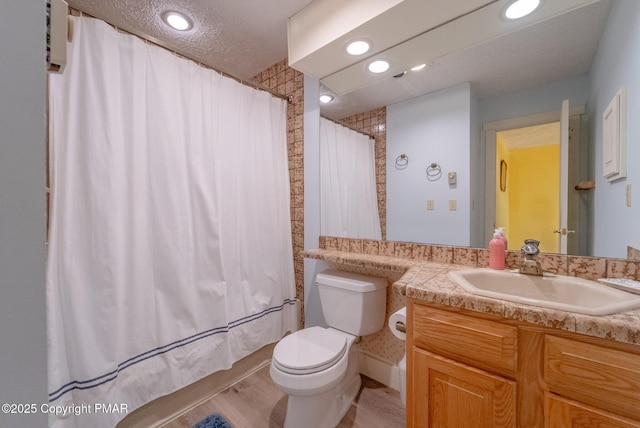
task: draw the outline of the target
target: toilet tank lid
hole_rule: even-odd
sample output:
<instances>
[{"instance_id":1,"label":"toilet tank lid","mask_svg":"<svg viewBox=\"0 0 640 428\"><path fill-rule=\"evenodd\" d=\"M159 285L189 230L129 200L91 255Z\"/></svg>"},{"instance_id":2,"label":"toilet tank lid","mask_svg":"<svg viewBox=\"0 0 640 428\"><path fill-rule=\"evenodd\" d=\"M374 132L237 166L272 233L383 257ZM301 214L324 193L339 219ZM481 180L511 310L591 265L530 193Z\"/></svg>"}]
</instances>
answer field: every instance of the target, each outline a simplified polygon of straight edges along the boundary
<instances>
[{"instance_id":1,"label":"toilet tank lid","mask_svg":"<svg viewBox=\"0 0 640 428\"><path fill-rule=\"evenodd\" d=\"M316 285L331 286L333 287L346 289L357 292L369 292L387 288L387 279L376 277L341 271L333 269L328 269L318 273L316 280Z\"/></svg>"}]
</instances>

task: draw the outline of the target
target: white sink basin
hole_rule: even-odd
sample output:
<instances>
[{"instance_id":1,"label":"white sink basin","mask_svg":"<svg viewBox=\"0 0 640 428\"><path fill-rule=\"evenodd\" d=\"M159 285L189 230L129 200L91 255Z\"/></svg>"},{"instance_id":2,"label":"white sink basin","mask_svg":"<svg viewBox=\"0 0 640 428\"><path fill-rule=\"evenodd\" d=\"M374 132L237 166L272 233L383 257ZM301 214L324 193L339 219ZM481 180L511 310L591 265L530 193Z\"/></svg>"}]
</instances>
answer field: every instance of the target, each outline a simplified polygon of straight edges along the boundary
<instances>
[{"instance_id":1,"label":"white sink basin","mask_svg":"<svg viewBox=\"0 0 640 428\"><path fill-rule=\"evenodd\" d=\"M559 275L547 274L543 277L519 274L515 272L494 270L487 268L480 268L449 272L449 277L467 291L473 294L537 306L590 315L606 315L626 311L640 307L640 295L618 290L596 282L579 278Z\"/></svg>"}]
</instances>

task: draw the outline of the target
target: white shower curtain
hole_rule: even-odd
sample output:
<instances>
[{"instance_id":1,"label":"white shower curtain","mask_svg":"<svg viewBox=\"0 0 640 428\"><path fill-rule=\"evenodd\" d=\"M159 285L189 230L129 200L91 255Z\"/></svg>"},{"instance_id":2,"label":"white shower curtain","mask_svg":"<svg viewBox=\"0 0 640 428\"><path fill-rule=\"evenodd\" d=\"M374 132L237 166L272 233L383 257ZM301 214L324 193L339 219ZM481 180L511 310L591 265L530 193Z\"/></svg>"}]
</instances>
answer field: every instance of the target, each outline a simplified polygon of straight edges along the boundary
<instances>
[{"instance_id":1,"label":"white shower curtain","mask_svg":"<svg viewBox=\"0 0 640 428\"><path fill-rule=\"evenodd\" d=\"M367 136L321 117L320 125L321 235L367 239L381 239L381 232L377 198L375 166L375 141Z\"/></svg>"},{"instance_id":2,"label":"white shower curtain","mask_svg":"<svg viewBox=\"0 0 640 428\"><path fill-rule=\"evenodd\" d=\"M296 319L286 139L286 103L265 92L254 90L130 35L120 33L102 21L76 17L74 38L64 74L50 76L50 123L52 203L47 275L49 406L65 414L50 416L52 427L112 427L135 408L224 368L295 329Z\"/></svg>"}]
</instances>

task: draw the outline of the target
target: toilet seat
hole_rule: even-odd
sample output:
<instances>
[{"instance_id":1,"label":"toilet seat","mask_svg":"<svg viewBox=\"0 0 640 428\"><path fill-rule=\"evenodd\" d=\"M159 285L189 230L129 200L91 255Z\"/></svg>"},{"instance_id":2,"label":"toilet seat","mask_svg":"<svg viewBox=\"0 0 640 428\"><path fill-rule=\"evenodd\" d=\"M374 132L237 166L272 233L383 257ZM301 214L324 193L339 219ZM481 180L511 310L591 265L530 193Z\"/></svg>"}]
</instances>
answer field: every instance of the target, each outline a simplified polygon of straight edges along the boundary
<instances>
[{"instance_id":1,"label":"toilet seat","mask_svg":"<svg viewBox=\"0 0 640 428\"><path fill-rule=\"evenodd\" d=\"M334 365L344 356L348 347L347 338L344 333L316 326L297 331L281 340L274 349L272 363L280 370L286 373L300 375L316 373L325 370Z\"/></svg>"}]
</instances>

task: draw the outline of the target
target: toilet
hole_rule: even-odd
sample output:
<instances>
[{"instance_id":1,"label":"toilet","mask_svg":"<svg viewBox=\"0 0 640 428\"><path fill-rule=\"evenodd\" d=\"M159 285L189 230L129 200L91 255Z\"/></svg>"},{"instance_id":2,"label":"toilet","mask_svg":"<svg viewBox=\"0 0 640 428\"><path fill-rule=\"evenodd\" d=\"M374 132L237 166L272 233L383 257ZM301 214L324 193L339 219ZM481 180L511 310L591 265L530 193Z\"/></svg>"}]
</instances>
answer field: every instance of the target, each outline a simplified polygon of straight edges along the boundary
<instances>
[{"instance_id":1,"label":"toilet","mask_svg":"<svg viewBox=\"0 0 640 428\"><path fill-rule=\"evenodd\" d=\"M319 428L334 428L344 416L358 393L361 385L357 339L362 336L374 333L383 328L386 312L386 279L333 270L326 270L318 274L316 278L322 309L328 328L316 326L303 329L286 336L275 347L270 369L272 381L289 396L284 428L312 426Z\"/></svg>"}]
</instances>

